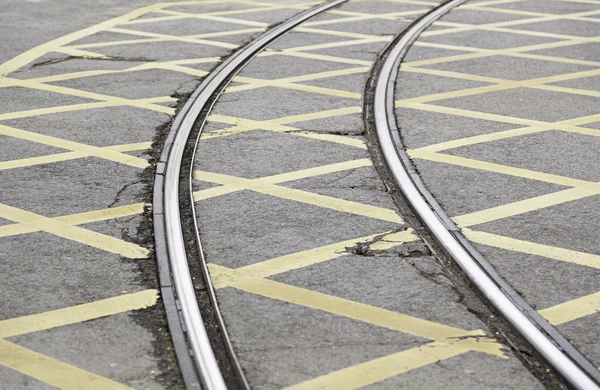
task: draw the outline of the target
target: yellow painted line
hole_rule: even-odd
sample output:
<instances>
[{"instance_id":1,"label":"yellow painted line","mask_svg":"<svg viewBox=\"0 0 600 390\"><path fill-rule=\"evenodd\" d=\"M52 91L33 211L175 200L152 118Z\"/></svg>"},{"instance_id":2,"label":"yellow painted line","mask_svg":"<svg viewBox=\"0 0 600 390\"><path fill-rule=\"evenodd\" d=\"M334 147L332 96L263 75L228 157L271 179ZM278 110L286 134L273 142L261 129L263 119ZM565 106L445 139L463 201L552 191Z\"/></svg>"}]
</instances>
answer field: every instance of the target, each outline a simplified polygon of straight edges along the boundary
<instances>
[{"instance_id":1,"label":"yellow painted line","mask_svg":"<svg viewBox=\"0 0 600 390\"><path fill-rule=\"evenodd\" d=\"M573 188L557 192L515 202L475 212L452 218L457 225L464 227L468 227L498 220L557 205L595 195L600 194L600 186L594 189Z\"/></svg>"},{"instance_id":2,"label":"yellow painted line","mask_svg":"<svg viewBox=\"0 0 600 390\"><path fill-rule=\"evenodd\" d=\"M527 127L521 128L513 129L463 138L452 140L430 145L413 150L415 151L430 152L434 153L457 148L465 146L500 140L515 137L543 132L550 129L535 127Z\"/></svg>"},{"instance_id":3,"label":"yellow painted line","mask_svg":"<svg viewBox=\"0 0 600 390\"><path fill-rule=\"evenodd\" d=\"M63 153L58 153L50 155L41 156L7 161L0 161L0 170L5 170L17 168L48 164L58 162L82 158L88 155L77 152L67 152Z\"/></svg>"},{"instance_id":4,"label":"yellow painted line","mask_svg":"<svg viewBox=\"0 0 600 390\"><path fill-rule=\"evenodd\" d=\"M219 115L209 115L208 121L233 125L234 127L208 132L201 135L205 139L216 137L226 136L259 129L264 130L284 133L307 138L331 142L364 149L367 149L363 140L332 134L326 134L299 130L299 129L282 125L285 123L292 123L334 117L354 113L362 113L361 107L351 107L347 108L330 110L308 114L304 114L264 121L257 121L241 118Z\"/></svg>"},{"instance_id":5,"label":"yellow painted line","mask_svg":"<svg viewBox=\"0 0 600 390\"><path fill-rule=\"evenodd\" d=\"M308 92L337 97L360 100L362 95L358 93L322 87L303 84L300 84L285 82L266 81L252 82L245 85L235 86L230 87L225 90L225 93L231 93L260 88L265 87L272 87L290 89L300 91Z\"/></svg>"},{"instance_id":6,"label":"yellow painted line","mask_svg":"<svg viewBox=\"0 0 600 390\"><path fill-rule=\"evenodd\" d=\"M79 305L31 315L0 321L0 338L7 338L82 322L126 312L154 306L158 300L158 290L148 289L136 293L132 293Z\"/></svg>"},{"instance_id":7,"label":"yellow painted line","mask_svg":"<svg viewBox=\"0 0 600 390\"><path fill-rule=\"evenodd\" d=\"M47 164L65 161L87 157L89 157L88 154L81 152L65 152L63 153L57 153L49 155L27 158L5 161L0 162L0 170L12 169L16 168ZM146 143L141 143L103 147L103 149L111 150L117 152L125 152L150 149L152 143L148 142Z\"/></svg>"},{"instance_id":8,"label":"yellow painted line","mask_svg":"<svg viewBox=\"0 0 600 390\"><path fill-rule=\"evenodd\" d=\"M100 108L105 108L129 105L129 103L119 102L114 101L110 102L103 102L85 103L36 109L0 114L0 120L20 119L21 118L45 115L69 112ZM176 99L169 97L157 97L159 98L140 99L136 100L141 103L160 103L162 102L167 103L176 101ZM174 109L165 106L165 114L172 115L176 112Z\"/></svg>"},{"instance_id":9,"label":"yellow painted line","mask_svg":"<svg viewBox=\"0 0 600 390\"><path fill-rule=\"evenodd\" d=\"M153 38L160 38L164 39L168 41L178 41L182 42L198 44L202 44L210 46L214 46L229 49L235 49L239 47L238 45L225 42L216 41L204 39L189 38L184 36L177 36L147 32L135 30L121 28L117 28L113 27L107 31L131 35L136 35L144 37Z\"/></svg>"},{"instance_id":10,"label":"yellow painted line","mask_svg":"<svg viewBox=\"0 0 600 390\"><path fill-rule=\"evenodd\" d=\"M543 127L535 126L513 129L457 139L430 145L416 149L414 151L433 152L439 152L460 147L510 138L520 136L553 130L558 130L587 135L600 136L600 132L594 129L581 128L577 126L600 121L600 115L596 114L588 116L572 119L560 122L556 124L548 124ZM562 125L571 126L566 128Z\"/></svg>"},{"instance_id":11,"label":"yellow painted line","mask_svg":"<svg viewBox=\"0 0 600 390\"><path fill-rule=\"evenodd\" d=\"M171 113L173 109L172 108L146 102L142 100L129 99L117 97L60 86L36 82L32 80L20 80L18 79L0 78L0 84L28 88L72 96L115 103L125 105L151 110L164 113Z\"/></svg>"},{"instance_id":12,"label":"yellow painted line","mask_svg":"<svg viewBox=\"0 0 600 390\"><path fill-rule=\"evenodd\" d=\"M266 12L286 8L288 7L284 5L275 6L268 6L270 7L253 8L225 11L214 12L208 13L205 15L218 16L225 15L244 14L258 12ZM181 13L180 15L174 16L157 17L134 20L121 24L124 25L128 25L150 23L183 19L191 18L190 17L195 14L189 13ZM171 5L178 5L178 3L174 3ZM158 11L155 13L162 13L164 12Z\"/></svg>"},{"instance_id":13,"label":"yellow painted line","mask_svg":"<svg viewBox=\"0 0 600 390\"><path fill-rule=\"evenodd\" d=\"M287 124L291 123L308 121L312 120L328 118L345 115L358 113L362 113L362 108L357 106L353 107L348 107L337 109L328 110L305 114L296 115L270 120L269 123L276 124Z\"/></svg>"},{"instance_id":14,"label":"yellow painted line","mask_svg":"<svg viewBox=\"0 0 600 390\"><path fill-rule=\"evenodd\" d=\"M482 330L467 331L403 314L314 291L277 282L267 279L245 279L236 284L234 288L258 295L334 314L418 337L445 342L454 342L461 337L470 336L486 336ZM501 345L492 340L472 340L471 345L474 350L502 357Z\"/></svg>"},{"instance_id":15,"label":"yellow painted line","mask_svg":"<svg viewBox=\"0 0 600 390\"><path fill-rule=\"evenodd\" d=\"M532 88L551 91L556 92L574 94L584 96L596 97L600 97L600 91L588 90L573 88L565 87L554 85L544 85L540 84L535 86L529 87Z\"/></svg>"},{"instance_id":16,"label":"yellow painted line","mask_svg":"<svg viewBox=\"0 0 600 390\"><path fill-rule=\"evenodd\" d=\"M240 191L239 187L227 186L218 186L220 187L215 187L199 191L193 193L194 202L198 202L204 200L216 197L221 196Z\"/></svg>"},{"instance_id":17,"label":"yellow painted line","mask_svg":"<svg viewBox=\"0 0 600 390\"><path fill-rule=\"evenodd\" d=\"M392 377L472 351L470 343L466 341L459 341L455 343L449 343L434 341L420 346L362 363L324 375L286 388L286 390L335 390L339 389L352 390L375 384Z\"/></svg>"},{"instance_id":18,"label":"yellow painted line","mask_svg":"<svg viewBox=\"0 0 600 390\"><path fill-rule=\"evenodd\" d=\"M333 48L356 45L368 43L387 42L392 39L388 37L372 37L374 38L354 39L346 41L324 43L294 47L281 50L281 52L291 52L306 51L326 49Z\"/></svg>"},{"instance_id":19,"label":"yellow painted line","mask_svg":"<svg viewBox=\"0 0 600 390\"><path fill-rule=\"evenodd\" d=\"M141 203L115 207L111 208L61 216L54 218L58 221L71 225L80 225L108 220L118 218L141 214L144 210L145 204ZM0 226L0 237L5 237L35 232L43 230L35 226L16 223Z\"/></svg>"},{"instance_id":20,"label":"yellow painted line","mask_svg":"<svg viewBox=\"0 0 600 390\"><path fill-rule=\"evenodd\" d=\"M269 184L276 184L308 178L352 169L356 169L366 167L372 167L371 159L366 158L360 159L352 160L304 169L270 176L259 179Z\"/></svg>"},{"instance_id":21,"label":"yellow painted line","mask_svg":"<svg viewBox=\"0 0 600 390\"><path fill-rule=\"evenodd\" d=\"M320 54L308 52L293 52L285 51L281 52L269 51L268 50L263 52L258 56L266 56L279 55L295 57L311 59L315 59L315 60L332 62L348 64L359 65L364 65L368 66L372 65L372 61L361 60L349 58L333 56L324 54Z\"/></svg>"},{"instance_id":22,"label":"yellow painted line","mask_svg":"<svg viewBox=\"0 0 600 390\"><path fill-rule=\"evenodd\" d=\"M4 366L56 387L67 390L122 390L131 388L106 378L91 373L71 365L64 363L5 340L0 340L0 364Z\"/></svg>"},{"instance_id":23,"label":"yellow painted line","mask_svg":"<svg viewBox=\"0 0 600 390\"><path fill-rule=\"evenodd\" d=\"M409 150L408 153L410 157L449 164L497 173L539 181L566 186L588 188L598 188L596 183L586 181L563 176L539 172L521 168L517 168L509 166L487 162L456 156L419 150Z\"/></svg>"},{"instance_id":24,"label":"yellow painted line","mask_svg":"<svg viewBox=\"0 0 600 390\"><path fill-rule=\"evenodd\" d=\"M31 132L10 127L4 125L0 125L0 134L33 142L77 152L82 155L92 156L113 161L130 166L143 169L147 167L149 163L145 160L141 158L124 154L110 149L98 147L45 135Z\"/></svg>"},{"instance_id":25,"label":"yellow painted line","mask_svg":"<svg viewBox=\"0 0 600 390\"><path fill-rule=\"evenodd\" d=\"M398 17L403 16L421 15L431 10L428 8L424 8L422 9L414 10L397 12L393 13L379 14L368 14L357 12L352 11L336 10L332 10L327 13L337 15L347 16L354 17L363 17L366 19L377 19L390 20L395 21Z\"/></svg>"},{"instance_id":26,"label":"yellow painted line","mask_svg":"<svg viewBox=\"0 0 600 390\"><path fill-rule=\"evenodd\" d=\"M428 95L398 100L395 103L396 107L411 107L414 105L432 102L440 100L477 95L484 93L506 90L517 87L500 84L498 85L489 85L465 89L454 91L444 92Z\"/></svg>"},{"instance_id":27,"label":"yellow painted line","mask_svg":"<svg viewBox=\"0 0 600 390\"><path fill-rule=\"evenodd\" d=\"M92 211L57 217L56 220L73 225L77 225L98 222L118 218L141 214L144 212L144 206L150 206L143 203L137 203L128 205L114 207L106 209Z\"/></svg>"},{"instance_id":28,"label":"yellow painted line","mask_svg":"<svg viewBox=\"0 0 600 390\"><path fill-rule=\"evenodd\" d=\"M567 123L575 123L573 118L568 121L552 123L529 119L508 116L476 111L420 103L402 103L397 106L427 111L464 117L498 122L538 128L550 130L558 130L576 133L586 134L590 135L597 134L597 130L581 128Z\"/></svg>"},{"instance_id":29,"label":"yellow painted line","mask_svg":"<svg viewBox=\"0 0 600 390\"><path fill-rule=\"evenodd\" d=\"M64 36L47 42L29 50L0 65L0 76L9 74L27 64L46 54L75 41L108 29L118 24L126 22L139 17L145 14L159 9L168 5L164 3L159 3L138 9L121 16L105 21L95 25Z\"/></svg>"},{"instance_id":30,"label":"yellow painted line","mask_svg":"<svg viewBox=\"0 0 600 390\"><path fill-rule=\"evenodd\" d=\"M211 278L216 288L222 288L230 286L235 286L239 281L250 278L264 278L290 271L299 269L345 256L349 255L346 248L355 246L358 243L365 243L381 236L381 240L369 246L374 250L385 250L404 243L417 241L419 238L412 229L399 232L391 232L376 234L344 241L287 255L232 270L226 270L213 264L209 264L209 268L211 273Z\"/></svg>"},{"instance_id":31,"label":"yellow painted line","mask_svg":"<svg viewBox=\"0 0 600 390\"><path fill-rule=\"evenodd\" d=\"M208 20L222 22L232 24L237 24L258 27L267 27L270 25L268 23L260 22L249 20L239 19L222 16L207 14L192 14L175 11L167 10L161 10L157 13L163 13L168 15L179 16L184 16L188 18L204 20Z\"/></svg>"},{"instance_id":32,"label":"yellow painted line","mask_svg":"<svg viewBox=\"0 0 600 390\"><path fill-rule=\"evenodd\" d=\"M370 68L364 67L358 68L351 68L332 71L322 72L305 75L270 80L266 79L259 79L242 76L237 76L232 80L239 82L246 83L246 85L228 87L225 92L230 93L254 89L264 87L277 87L310 92L353 99L360 99L362 94L340 90L336 90L318 86L312 86L304 84L296 84L297 82L310 81L338 76L349 75L368 72Z\"/></svg>"},{"instance_id":33,"label":"yellow painted line","mask_svg":"<svg viewBox=\"0 0 600 390\"><path fill-rule=\"evenodd\" d=\"M314 34L318 34L334 36L344 37L352 39L373 39L376 35L371 35L351 32L334 30L329 30L307 27L298 27L293 30L299 32L304 32Z\"/></svg>"},{"instance_id":34,"label":"yellow painted line","mask_svg":"<svg viewBox=\"0 0 600 390\"><path fill-rule=\"evenodd\" d=\"M337 211L400 224L404 223L400 216L393 210L364 204L309 192L270 184L263 182L259 179L246 179L217 173L198 171L194 176L199 180L238 188L240 190L249 190L268 195L325 208Z\"/></svg>"},{"instance_id":35,"label":"yellow painted line","mask_svg":"<svg viewBox=\"0 0 600 390\"><path fill-rule=\"evenodd\" d=\"M143 203L138 203L127 205L63 216L54 218L61 222L73 225L79 225L135 215L143 213L145 206L151 206ZM272 184L280 183L351 169L355 169L372 165L369 159L359 159L339 163L335 163L304 170L295 171L287 173L270 176L259 179ZM221 186L195 192L194 195L195 201L198 201L215 197L238 191L238 187ZM35 227L19 224L12 224L0 226L0 237L5 237L34 232L41 230ZM137 144L119 145L108 148L118 149L124 151L142 149L146 149L151 143L141 143Z\"/></svg>"},{"instance_id":36,"label":"yellow painted line","mask_svg":"<svg viewBox=\"0 0 600 390\"><path fill-rule=\"evenodd\" d=\"M567 302L538 311L539 313L553 325L560 325L572 321L600 312L600 292L599 292L571 300Z\"/></svg>"},{"instance_id":37,"label":"yellow painted line","mask_svg":"<svg viewBox=\"0 0 600 390\"><path fill-rule=\"evenodd\" d=\"M54 51L66 54L70 56L76 57L80 57L86 59L106 59L111 58L105 55L89 51L74 48L70 47L64 47L56 49Z\"/></svg>"},{"instance_id":38,"label":"yellow painted line","mask_svg":"<svg viewBox=\"0 0 600 390\"><path fill-rule=\"evenodd\" d=\"M477 243L503 249L544 257L564 262L600 269L600 256L562 248L517 239L490 233L463 228L462 230L465 236L470 240Z\"/></svg>"},{"instance_id":39,"label":"yellow painted line","mask_svg":"<svg viewBox=\"0 0 600 390\"><path fill-rule=\"evenodd\" d=\"M100 249L109 252L121 255L125 257L134 259L145 258L149 255L148 250L136 244L85 229L65 223L55 219L46 217L30 212L6 205L0 203L0 217L16 222L36 230L40 230L51 234Z\"/></svg>"}]
</instances>

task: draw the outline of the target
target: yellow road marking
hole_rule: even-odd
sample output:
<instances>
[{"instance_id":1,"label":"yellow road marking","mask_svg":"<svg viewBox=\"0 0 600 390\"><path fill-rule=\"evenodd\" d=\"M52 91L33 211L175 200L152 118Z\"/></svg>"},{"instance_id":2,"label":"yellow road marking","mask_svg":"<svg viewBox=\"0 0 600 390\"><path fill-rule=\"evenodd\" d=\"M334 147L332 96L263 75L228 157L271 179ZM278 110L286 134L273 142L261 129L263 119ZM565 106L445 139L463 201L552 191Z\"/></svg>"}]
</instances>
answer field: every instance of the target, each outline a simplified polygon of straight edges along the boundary
<instances>
[{"instance_id":1,"label":"yellow road marking","mask_svg":"<svg viewBox=\"0 0 600 390\"><path fill-rule=\"evenodd\" d=\"M16 344L0 339L0 364L27 375L41 381L65 390L80 390L84 389L95 390L122 390L131 388L108 379L91 373L20 346Z\"/></svg>"},{"instance_id":2,"label":"yellow road marking","mask_svg":"<svg viewBox=\"0 0 600 390\"><path fill-rule=\"evenodd\" d=\"M595 195L600 194L600 186L595 189L573 188L523 200L459 216L453 218L455 223L463 227L468 227L498 220L557 205Z\"/></svg>"},{"instance_id":3,"label":"yellow road marking","mask_svg":"<svg viewBox=\"0 0 600 390\"><path fill-rule=\"evenodd\" d=\"M262 278L243 279L234 285L236 289L271 298L323 311L408 334L418 337L450 343L456 342L460 338L467 337L486 336L482 330L467 331L384 309L310 290L289 285ZM475 350L497 356L503 356L500 345L490 339L472 341L471 346ZM224 274L230 269L212 264L212 269L217 269Z\"/></svg>"},{"instance_id":4,"label":"yellow road marking","mask_svg":"<svg viewBox=\"0 0 600 390\"><path fill-rule=\"evenodd\" d=\"M147 32L135 30L121 28L117 28L113 27L107 31L131 35L136 35L144 37L155 38L160 38L164 39L168 41L177 41L189 43L200 44L219 47L229 49L237 49L239 46L235 44L224 42L202 39L190 38L183 36L177 36Z\"/></svg>"},{"instance_id":5,"label":"yellow road marking","mask_svg":"<svg viewBox=\"0 0 600 390\"><path fill-rule=\"evenodd\" d=\"M332 134L325 134L307 131L302 131L296 128L283 125L286 123L300 122L362 112L361 107L349 107L349 108L330 110L308 114L299 115L263 121L257 121L221 115L210 115L207 120L236 126L205 133L201 136L206 139L214 137L225 136L259 129L264 130L285 133L308 138L342 144L363 149L367 149L363 140Z\"/></svg>"},{"instance_id":6,"label":"yellow road marking","mask_svg":"<svg viewBox=\"0 0 600 390\"><path fill-rule=\"evenodd\" d=\"M227 271L223 273L221 267L209 264L211 272L211 280L213 281L215 288L222 288L236 285L237 282L249 278L263 278L306 267L338 258L349 255L346 248L351 247L359 243L365 243L381 236L381 240L370 245L372 250L386 250L403 243L417 241L419 238L412 229L399 232L390 232L352 239L275 258L258 263Z\"/></svg>"},{"instance_id":7,"label":"yellow road marking","mask_svg":"<svg viewBox=\"0 0 600 390\"><path fill-rule=\"evenodd\" d=\"M27 64L44 55L70 43L75 41L105 30L117 25L139 17L149 12L151 12L166 6L166 2L161 4L155 4L135 10L126 14L64 36L50 41L29 50L0 65L0 77L9 74Z\"/></svg>"},{"instance_id":8,"label":"yellow road marking","mask_svg":"<svg viewBox=\"0 0 600 390\"><path fill-rule=\"evenodd\" d=\"M217 173L198 171L195 175L196 179L199 180L218 184L225 185L243 190L250 190L264 194L308 204L333 210L395 223L402 224L404 220L393 210L364 204L296 189L284 187L267 183L258 179L246 179Z\"/></svg>"},{"instance_id":9,"label":"yellow road marking","mask_svg":"<svg viewBox=\"0 0 600 390\"><path fill-rule=\"evenodd\" d=\"M77 104L36 109L0 114L0 120L4 120L17 119L29 117L61 113L77 111L99 108L104 108L130 105L129 102L133 102L133 100L125 101L109 101ZM161 103L159 102L170 103L178 100L170 97L156 97L158 98L140 99L136 100L140 103ZM165 113L171 115L175 113L174 109L169 107L165 107Z\"/></svg>"},{"instance_id":10,"label":"yellow road marking","mask_svg":"<svg viewBox=\"0 0 600 390\"><path fill-rule=\"evenodd\" d=\"M148 162L141 158L124 154L107 148L102 148L45 135L31 132L10 127L4 125L0 125L0 134L29 141L73 151L78 153L81 157L86 156L91 156L101 158L142 169L148 167Z\"/></svg>"},{"instance_id":11,"label":"yellow road marking","mask_svg":"<svg viewBox=\"0 0 600 390\"><path fill-rule=\"evenodd\" d=\"M471 168L518 177L566 186L578 187L591 189L598 188L598 185L595 183L577 179L525 169L512 167L504 165L486 162L457 156L438 153L428 152L420 150L409 150L409 154L411 157Z\"/></svg>"},{"instance_id":12,"label":"yellow road marking","mask_svg":"<svg viewBox=\"0 0 600 390\"><path fill-rule=\"evenodd\" d=\"M539 313L553 325L559 325L579 319L596 313L600 312L600 291L592 294L571 300L539 311Z\"/></svg>"},{"instance_id":13,"label":"yellow road marking","mask_svg":"<svg viewBox=\"0 0 600 390\"><path fill-rule=\"evenodd\" d=\"M173 109L172 108L145 102L147 101L141 100L129 99L117 97L65 87L54 85L36 82L32 80L23 80L7 78L0 78L0 84L11 86L15 86L51 92L90 99L125 105L166 113L171 113Z\"/></svg>"},{"instance_id":14,"label":"yellow road marking","mask_svg":"<svg viewBox=\"0 0 600 390\"><path fill-rule=\"evenodd\" d=\"M359 364L324 375L286 388L286 390L310 390L314 389L327 390L334 390L341 389L350 390L357 389L374 384L395 376L472 351L472 340L463 340L452 343L448 343L436 341Z\"/></svg>"},{"instance_id":15,"label":"yellow road marking","mask_svg":"<svg viewBox=\"0 0 600 390\"><path fill-rule=\"evenodd\" d=\"M0 338L7 338L73 324L130 311L137 310L153 306L158 302L158 290L150 289L134 293L119 296L70 307L11 319L0 321Z\"/></svg>"},{"instance_id":16,"label":"yellow road marking","mask_svg":"<svg viewBox=\"0 0 600 390\"><path fill-rule=\"evenodd\" d=\"M135 259L146 258L148 255L148 250L136 244L85 229L75 226L69 224L56 219L46 217L30 212L6 205L0 203L0 217L16 222L36 230L40 230L51 234L100 249L109 252L121 255L125 257Z\"/></svg>"},{"instance_id":17,"label":"yellow road marking","mask_svg":"<svg viewBox=\"0 0 600 390\"><path fill-rule=\"evenodd\" d=\"M465 236L470 240L477 243L512 251L540 256L569 263L587 266L593 268L600 269L600 256L562 248L522 240L481 231L475 231L464 228L462 230Z\"/></svg>"}]
</instances>

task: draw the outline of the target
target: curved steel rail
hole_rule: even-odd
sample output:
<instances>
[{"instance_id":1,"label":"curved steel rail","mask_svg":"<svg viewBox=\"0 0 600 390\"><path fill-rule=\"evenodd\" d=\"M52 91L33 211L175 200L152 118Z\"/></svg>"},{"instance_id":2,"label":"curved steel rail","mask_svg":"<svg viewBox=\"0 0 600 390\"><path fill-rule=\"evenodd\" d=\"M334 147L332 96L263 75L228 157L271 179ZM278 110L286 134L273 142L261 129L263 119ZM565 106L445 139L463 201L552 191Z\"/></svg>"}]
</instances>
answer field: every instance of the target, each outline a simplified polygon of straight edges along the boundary
<instances>
[{"instance_id":1,"label":"curved steel rail","mask_svg":"<svg viewBox=\"0 0 600 390\"><path fill-rule=\"evenodd\" d=\"M199 388L199 382L190 370L190 363L196 368L205 389L210 390L227 389L216 361L200 312L196 298L188 265L179 205L179 191L181 167L189 137L196 123L200 124L199 138L206 118L206 114L212 107L217 97L245 64L283 34L303 22L348 0L333 0L314 7L291 18L266 32L242 49L231 55L206 78L191 96L177 116L166 138L156 171L153 204L153 212L155 223L155 235L157 258L162 291L173 340L187 388ZM214 308L226 341L229 342L218 308L204 259L202 258L203 271ZM243 386L247 386L237 360L233 359L234 369ZM235 356L229 343L229 356ZM183 331L187 336L187 344L183 338ZM172 296L174 292L179 305ZM192 201L192 208L195 221L195 213ZM201 248L199 238L198 243L201 253ZM176 306L178 311L173 314Z\"/></svg>"},{"instance_id":2,"label":"curved steel rail","mask_svg":"<svg viewBox=\"0 0 600 390\"><path fill-rule=\"evenodd\" d=\"M468 0L451 0L434 9L416 21L399 35L382 53L379 60L381 66L375 67L372 76L374 87L374 100L371 107L378 139L386 162L396 182L413 209L433 234L435 238L448 255L455 261L468 278L479 290L495 310L500 313L533 348L572 386L577 389L600 389L597 382L599 375L598 370L584 357L553 327L522 299L502 278L474 247L468 241L451 221L423 184L404 148L397 125L394 109L394 94L395 82L402 60L413 43L425 29L448 12Z\"/></svg>"}]
</instances>

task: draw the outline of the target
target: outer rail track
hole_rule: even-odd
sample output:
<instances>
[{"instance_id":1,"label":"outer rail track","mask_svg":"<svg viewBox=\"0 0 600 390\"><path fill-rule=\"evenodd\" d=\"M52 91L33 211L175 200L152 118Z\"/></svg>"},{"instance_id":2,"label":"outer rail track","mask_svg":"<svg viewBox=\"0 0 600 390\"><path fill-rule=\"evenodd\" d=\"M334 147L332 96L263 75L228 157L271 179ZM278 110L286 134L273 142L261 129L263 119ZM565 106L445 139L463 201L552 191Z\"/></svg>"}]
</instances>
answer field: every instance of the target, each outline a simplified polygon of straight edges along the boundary
<instances>
[{"instance_id":1,"label":"outer rail track","mask_svg":"<svg viewBox=\"0 0 600 390\"><path fill-rule=\"evenodd\" d=\"M183 231L181 224L180 197L180 178L185 155L189 152L190 136L197 124L199 129L192 151L192 161L201 132L208 113L216 100L232 79L250 60L283 34L305 21L348 0L332 0L301 13L274 27L228 58L207 77L190 97L175 119L165 141L160 159L157 164L154 189L153 210L158 263L163 272L159 273L165 306L172 308L167 313L169 325L177 355L187 388L200 388L200 381L206 390L218 390L227 388L219 368L209 340L197 302L188 263ZM208 273L206 263L203 258L201 267L225 342L227 351L232 361L234 371L242 388L249 388L240 367L237 362L222 319ZM202 256L201 244L197 236L197 242ZM192 174L188 179L191 189L192 181ZM196 222L194 207L190 208Z\"/></svg>"},{"instance_id":2,"label":"outer rail track","mask_svg":"<svg viewBox=\"0 0 600 390\"><path fill-rule=\"evenodd\" d=\"M439 244L478 289L495 311L499 312L536 351L573 387L579 389L599 389L600 374L597 369L516 293L459 231L426 189L406 153L400 137L394 111L394 88L399 66L408 50L421 33L442 16L468 0L450 0L417 20L395 38L381 54L373 70L367 90L372 99L365 102L367 118L373 118L382 152L395 180L408 202L431 232ZM215 101L237 73L253 58L275 40L304 21L343 3L348 0L333 0L301 13L270 30L227 59L202 82L176 117L166 139L156 171L153 206L157 251L163 295L168 316L171 333L187 387L212 389L227 389L213 352L196 299L188 264L184 235L181 223L180 196L180 184L183 160L191 154L192 160L207 116ZM206 264L202 257L201 268L234 371L242 388L249 388L235 355L220 314ZM196 225L196 238L201 258L202 250ZM194 129L198 131L196 139L190 139ZM191 189L192 179L191 174L187 179ZM190 208L196 224L195 209Z\"/></svg>"},{"instance_id":3,"label":"outer rail track","mask_svg":"<svg viewBox=\"0 0 600 390\"><path fill-rule=\"evenodd\" d=\"M381 54L373 69L366 95L372 97L372 101L366 101L365 115L373 120L381 150L394 179L407 201L432 234L437 243L459 267L472 284L474 284L492 308L502 316L565 380L572 388L583 389L600 389L600 371L578 351L510 286L469 242L451 220L426 188L405 150L396 119L394 97L395 83L401 63L411 46L415 42L422 32L447 13L469 0L450 0L437 7L413 23L396 37Z\"/></svg>"}]
</instances>

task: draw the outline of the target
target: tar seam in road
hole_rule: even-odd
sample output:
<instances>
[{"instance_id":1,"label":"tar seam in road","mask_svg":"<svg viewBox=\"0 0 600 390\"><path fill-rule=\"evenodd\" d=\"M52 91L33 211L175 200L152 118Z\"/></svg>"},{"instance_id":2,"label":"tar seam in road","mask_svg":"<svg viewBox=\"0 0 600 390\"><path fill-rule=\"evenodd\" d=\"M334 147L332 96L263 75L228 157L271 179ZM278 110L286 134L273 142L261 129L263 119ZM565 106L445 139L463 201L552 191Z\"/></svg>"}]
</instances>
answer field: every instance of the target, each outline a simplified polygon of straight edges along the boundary
<instances>
[{"instance_id":1,"label":"tar seam in road","mask_svg":"<svg viewBox=\"0 0 600 390\"><path fill-rule=\"evenodd\" d=\"M399 134L394 109L394 96L395 82L401 62L410 47L423 31L445 14L467 0L452 0L443 4L416 21L395 39L382 53L379 60L384 65L376 67L372 76L376 83L371 106L374 113L376 131L385 160L396 182L412 207L431 231L441 246L458 265L473 284L475 284L488 301L532 346L573 387L579 389L600 389L592 378L599 380L600 372L584 357L553 327L544 319L512 289L462 234L427 190L406 152Z\"/></svg>"}]
</instances>

